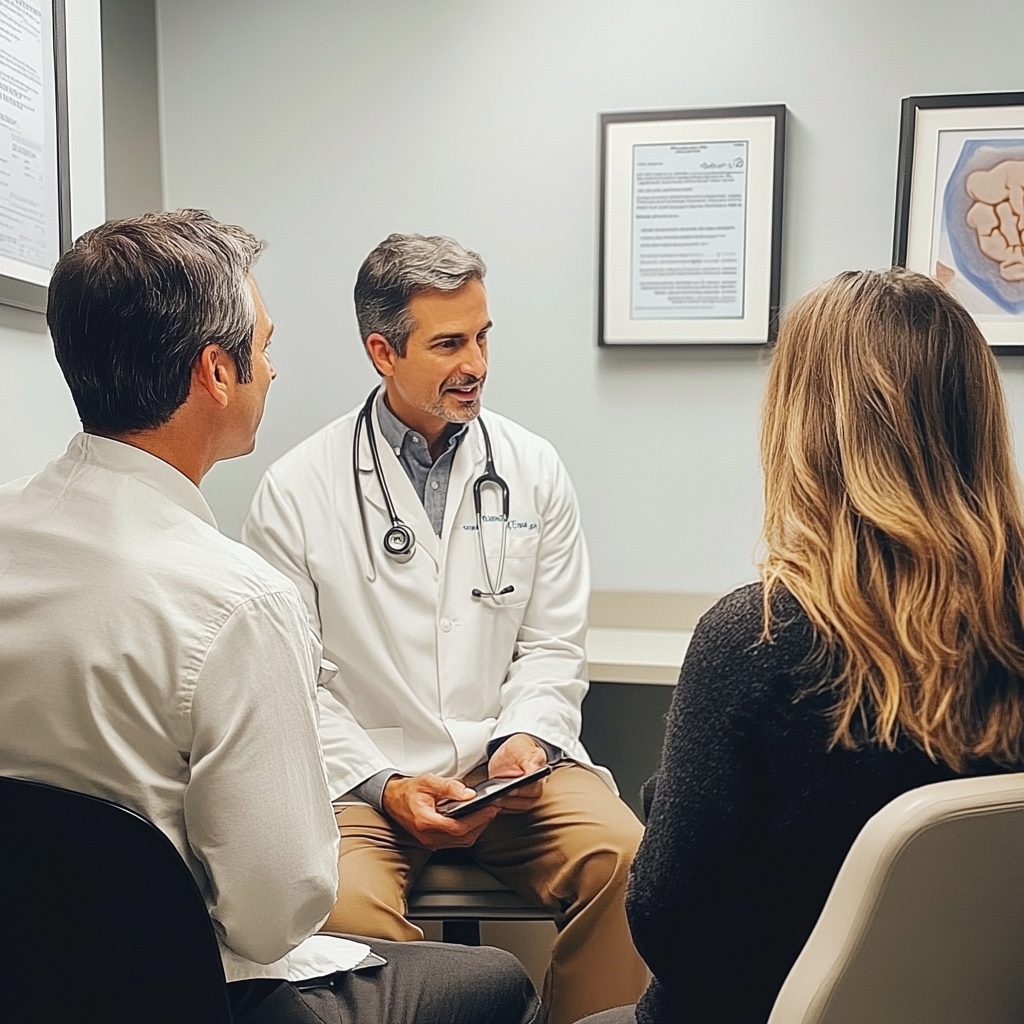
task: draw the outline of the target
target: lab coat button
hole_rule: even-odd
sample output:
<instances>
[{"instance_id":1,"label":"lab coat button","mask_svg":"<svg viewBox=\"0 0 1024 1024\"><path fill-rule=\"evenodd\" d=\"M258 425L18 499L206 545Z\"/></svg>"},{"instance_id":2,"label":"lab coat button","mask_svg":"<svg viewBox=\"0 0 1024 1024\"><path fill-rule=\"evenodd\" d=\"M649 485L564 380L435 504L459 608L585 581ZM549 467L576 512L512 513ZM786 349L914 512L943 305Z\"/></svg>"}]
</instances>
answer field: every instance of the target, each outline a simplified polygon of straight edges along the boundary
<instances>
[{"instance_id":1,"label":"lab coat button","mask_svg":"<svg viewBox=\"0 0 1024 1024\"><path fill-rule=\"evenodd\" d=\"M440 621L440 626L441 630L447 633L451 631L452 627L452 622L447 618L442 618Z\"/></svg>"}]
</instances>

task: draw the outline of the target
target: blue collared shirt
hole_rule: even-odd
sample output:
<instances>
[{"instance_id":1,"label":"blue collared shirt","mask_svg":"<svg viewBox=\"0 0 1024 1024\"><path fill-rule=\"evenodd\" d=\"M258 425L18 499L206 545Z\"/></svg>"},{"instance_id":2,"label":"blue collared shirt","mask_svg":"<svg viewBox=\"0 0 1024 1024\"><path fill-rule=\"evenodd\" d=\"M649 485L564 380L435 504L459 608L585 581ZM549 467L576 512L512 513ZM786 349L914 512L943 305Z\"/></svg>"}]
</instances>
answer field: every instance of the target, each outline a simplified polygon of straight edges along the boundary
<instances>
[{"instance_id":1,"label":"blue collared shirt","mask_svg":"<svg viewBox=\"0 0 1024 1024\"><path fill-rule=\"evenodd\" d=\"M449 433L446 447L436 460L432 459L426 439L420 434L400 421L387 406L382 391L376 402L377 415L383 437L392 448L418 495L436 535L441 537L448 487L456 450L469 429L468 423Z\"/></svg>"}]
</instances>

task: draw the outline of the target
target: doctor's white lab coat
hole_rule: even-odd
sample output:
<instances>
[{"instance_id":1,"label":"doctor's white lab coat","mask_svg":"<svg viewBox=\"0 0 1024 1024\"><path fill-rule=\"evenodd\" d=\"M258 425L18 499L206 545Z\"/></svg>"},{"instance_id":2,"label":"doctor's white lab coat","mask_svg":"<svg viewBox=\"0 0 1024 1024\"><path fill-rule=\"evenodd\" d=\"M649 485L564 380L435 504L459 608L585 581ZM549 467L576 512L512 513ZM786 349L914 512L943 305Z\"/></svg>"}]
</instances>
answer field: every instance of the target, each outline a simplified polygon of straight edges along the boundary
<instances>
[{"instance_id":1,"label":"doctor's white lab coat","mask_svg":"<svg viewBox=\"0 0 1024 1024\"><path fill-rule=\"evenodd\" d=\"M358 409L329 424L272 465L260 483L242 533L243 540L296 582L327 658L339 667L338 675L319 688L320 732L333 800L382 770L461 776L485 760L489 740L523 731L548 742L582 765L594 767L580 741L581 705L588 687L585 640L590 583L588 561L575 494L564 466L549 443L496 413L484 411L497 471L508 482L511 518L506 528L495 519L501 508L496 488L484 487L484 539L492 576L497 574L502 529L506 529L506 557L500 588L512 584L514 592L497 598L474 598L473 589L490 590L481 560L472 484L485 468L485 448L479 422L474 421L457 449L451 473L441 537L436 536L414 487L380 431L374 407L373 424L384 475L399 517L416 532L416 550L411 560L400 564L383 553L382 539L390 523L363 429L358 462L369 550L363 532L353 476L353 435ZM611 774L595 768L613 789Z\"/></svg>"}]
</instances>

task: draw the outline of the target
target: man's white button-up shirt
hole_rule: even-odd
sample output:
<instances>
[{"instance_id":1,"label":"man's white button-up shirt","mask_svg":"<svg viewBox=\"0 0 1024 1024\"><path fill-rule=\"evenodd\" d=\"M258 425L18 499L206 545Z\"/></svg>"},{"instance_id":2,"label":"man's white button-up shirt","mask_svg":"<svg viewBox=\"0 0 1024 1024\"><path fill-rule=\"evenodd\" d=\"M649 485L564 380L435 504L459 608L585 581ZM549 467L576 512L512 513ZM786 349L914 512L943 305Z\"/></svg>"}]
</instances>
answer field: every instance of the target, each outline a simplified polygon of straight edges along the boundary
<instances>
[{"instance_id":1,"label":"man's white button-up shirt","mask_svg":"<svg viewBox=\"0 0 1024 1024\"><path fill-rule=\"evenodd\" d=\"M36 476L0 487L0 773L54 784L116 801L149 818L172 840L192 871L214 920L229 981L301 973L302 941L320 925L336 898L338 834L330 803L317 736L316 689L322 654L294 585L250 550L222 536L199 488L169 464L133 446L81 433L62 456Z\"/></svg>"}]
</instances>

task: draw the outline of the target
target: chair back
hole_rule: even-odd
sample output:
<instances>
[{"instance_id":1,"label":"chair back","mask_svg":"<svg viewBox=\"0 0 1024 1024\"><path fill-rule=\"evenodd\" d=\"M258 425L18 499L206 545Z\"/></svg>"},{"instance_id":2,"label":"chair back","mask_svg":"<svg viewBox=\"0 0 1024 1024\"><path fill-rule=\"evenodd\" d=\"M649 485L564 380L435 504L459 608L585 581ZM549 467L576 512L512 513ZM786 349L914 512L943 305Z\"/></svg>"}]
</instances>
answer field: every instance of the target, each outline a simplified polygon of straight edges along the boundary
<instances>
[{"instance_id":1,"label":"chair back","mask_svg":"<svg viewBox=\"0 0 1024 1024\"><path fill-rule=\"evenodd\" d=\"M0 777L0 961L6 979L0 985L0 1020L7 1024L93 1022L108 1024L230 1024L231 1017L223 968L212 923L202 896L185 862L167 837L142 816L106 800L36 782Z\"/></svg>"},{"instance_id":2,"label":"chair back","mask_svg":"<svg viewBox=\"0 0 1024 1024\"><path fill-rule=\"evenodd\" d=\"M846 857L819 920L777 998L768 1024L1020 1024L1024 1019L1024 773L941 782L906 792L868 820Z\"/></svg>"}]
</instances>

